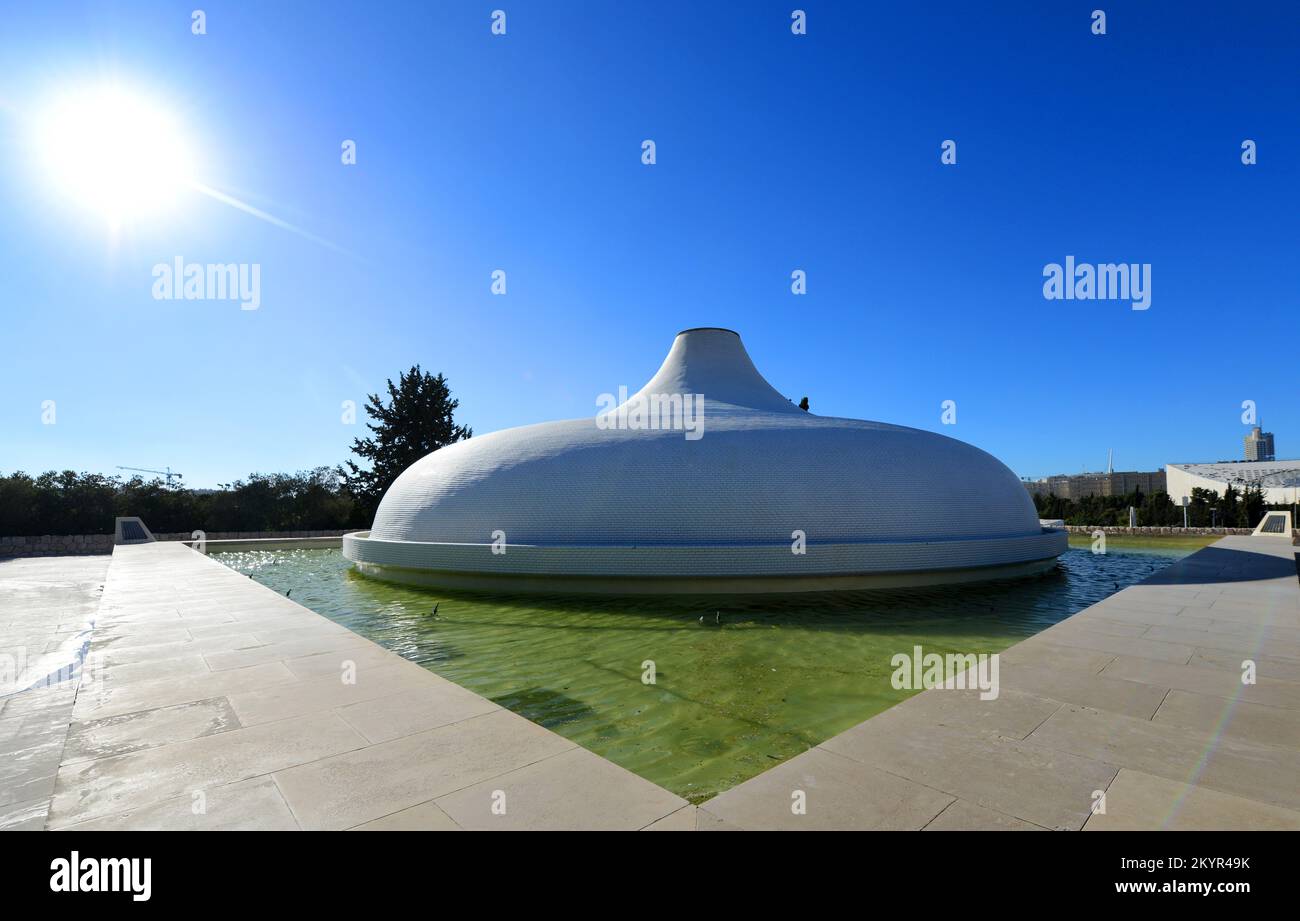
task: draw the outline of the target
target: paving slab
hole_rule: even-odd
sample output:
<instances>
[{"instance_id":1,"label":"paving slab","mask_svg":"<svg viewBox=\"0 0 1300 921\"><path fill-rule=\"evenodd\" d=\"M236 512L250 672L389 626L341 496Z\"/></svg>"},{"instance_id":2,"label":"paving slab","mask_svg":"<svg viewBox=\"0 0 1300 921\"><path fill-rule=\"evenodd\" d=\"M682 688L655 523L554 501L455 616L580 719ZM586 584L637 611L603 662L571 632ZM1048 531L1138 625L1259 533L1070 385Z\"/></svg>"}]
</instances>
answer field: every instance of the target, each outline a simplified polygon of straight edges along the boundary
<instances>
[{"instance_id":1,"label":"paving slab","mask_svg":"<svg viewBox=\"0 0 1300 921\"><path fill-rule=\"evenodd\" d=\"M105 686L111 685L116 686L138 681L155 680L185 676L195 676L207 674L210 670L202 655L192 654L127 663L108 662L103 660L91 660L97 669L96 678L104 682Z\"/></svg>"},{"instance_id":2,"label":"paving slab","mask_svg":"<svg viewBox=\"0 0 1300 921\"><path fill-rule=\"evenodd\" d=\"M1262 655L1266 650L1270 656L1300 661L1300 643L1277 638L1268 627L1255 627L1246 635L1237 635L1209 630L1175 627L1151 626L1146 631L1144 638L1240 653L1244 656Z\"/></svg>"},{"instance_id":3,"label":"paving slab","mask_svg":"<svg viewBox=\"0 0 1300 921\"><path fill-rule=\"evenodd\" d=\"M1123 655L1137 656L1184 665L1192 656L1195 648L1190 644L1159 641L1136 636L1115 635L1090 629L1087 625L1073 625L1070 618L1040 634L1043 639L1052 643L1079 649Z\"/></svg>"},{"instance_id":4,"label":"paving slab","mask_svg":"<svg viewBox=\"0 0 1300 921\"><path fill-rule=\"evenodd\" d=\"M263 644L251 633L243 633L196 639L176 640L165 642L150 642L124 646L111 642L98 642L94 644L95 658L105 666L110 666L137 663L151 663L166 659L206 654L216 652L255 648Z\"/></svg>"},{"instance_id":5,"label":"paving slab","mask_svg":"<svg viewBox=\"0 0 1300 921\"><path fill-rule=\"evenodd\" d=\"M887 718L875 725L882 727L909 724L929 725L940 729L953 728L967 733L996 738L1023 739L1061 707L1061 702L1002 687L996 699L982 700L977 690L945 690L940 693L922 693L909 698L879 716ZM869 720L846 732L863 729L873 721Z\"/></svg>"},{"instance_id":6,"label":"paving slab","mask_svg":"<svg viewBox=\"0 0 1300 921\"><path fill-rule=\"evenodd\" d=\"M6 750L0 760L0 807L49 796L54 788L54 779L62 755L64 740L62 733L52 732L26 748Z\"/></svg>"},{"instance_id":7,"label":"paving slab","mask_svg":"<svg viewBox=\"0 0 1300 921\"><path fill-rule=\"evenodd\" d=\"M697 829L793 827L777 808L778 791L787 795L800 764L826 765L826 752L948 796L951 801L925 827L930 830L1036 828L1291 828L1300 809L1300 753L1296 745L1300 688L1295 629L1300 627L1300 590L1293 547L1281 540L1228 537L1003 652L999 696L983 702L975 692L926 690L805 753L700 805L696 818ZM855 806L873 805L878 794L872 780L843 777L831 783L825 771L819 794ZM1242 684L1242 659L1250 657L1257 667L1255 684ZM1104 792L1107 815L1093 815L1094 804Z\"/></svg>"},{"instance_id":8,"label":"paving slab","mask_svg":"<svg viewBox=\"0 0 1300 921\"><path fill-rule=\"evenodd\" d=\"M1123 621L1101 616L1093 616L1089 610L1075 615L1067 624L1053 634L1058 637L1068 634L1072 630L1116 637L1142 637L1152 626L1142 622Z\"/></svg>"},{"instance_id":9,"label":"paving slab","mask_svg":"<svg viewBox=\"0 0 1300 921\"><path fill-rule=\"evenodd\" d=\"M228 694L230 703L242 725L251 726L343 707L355 703L426 685L425 672L418 665L398 660L356 668L347 677L343 674L278 683L270 687Z\"/></svg>"},{"instance_id":10,"label":"paving slab","mask_svg":"<svg viewBox=\"0 0 1300 921\"><path fill-rule=\"evenodd\" d=\"M1001 654L1002 667L1017 664L1026 664L1058 670L1067 669L1096 674L1114 660L1115 654L1059 645L1040 637L1034 637L1017 644Z\"/></svg>"},{"instance_id":11,"label":"paving slab","mask_svg":"<svg viewBox=\"0 0 1300 921\"><path fill-rule=\"evenodd\" d=\"M1287 659L1280 659L1265 655L1249 657L1255 662L1257 677L1295 682L1300 682L1300 662ZM1219 650L1197 648L1188 664L1193 667L1200 666L1236 671L1240 676L1243 661L1247 657Z\"/></svg>"},{"instance_id":12,"label":"paving slab","mask_svg":"<svg viewBox=\"0 0 1300 921\"><path fill-rule=\"evenodd\" d=\"M695 831L697 827L697 817L698 807L691 805L686 805L665 817L654 822L642 829L644 831Z\"/></svg>"},{"instance_id":13,"label":"paving slab","mask_svg":"<svg viewBox=\"0 0 1300 921\"><path fill-rule=\"evenodd\" d=\"M446 681L444 685L400 692L343 706L338 712L344 719L371 742L385 742L502 709L499 705Z\"/></svg>"},{"instance_id":14,"label":"paving slab","mask_svg":"<svg viewBox=\"0 0 1300 921\"><path fill-rule=\"evenodd\" d=\"M109 564L107 556L75 557L0 559L0 661L0 830L39 830L45 825L71 719L78 682L81 647L94 625Z\"/></svg>"},{"instance_id":15,"label":"paving slab","mask_svg":"<svg viewBox=\"0 0 1300 921\"><path fill-rule=\"evenodd\" d=\"M638 829L681 810L685 801L509 711L393 653L181 544L155 543L114 548L97 605L82 684L6 701L0 713L0 745L21 746L24 756L8 760L0 786L11 802L0 806L0 822L22 827L156 829L459 828L433 800L485 783L505 783L516 806L514 821L529 827ZM46 620L55 627L77 620L66 611L50 610ZM457 808L473 816L473 796L468 793ZM43 797L47 808L34 818L29 805ZM57 742L43 737L48 724L60 732Z\"/></svg>"},{"instance_id":16,"label":"paving slab","mask_svg":"<svg viewBox=\"0 0 1300 921\"><path fill-rule=\"evenodd\" d=\"M745 830L740 827L728 822L701 806L696 809L696 831L741 831Z\"/></svg>"},{"instance_id":17,"label":"paving slab","mask_svg":"<svg viewBox=\"0 0 1300 921\"><path fill-rule=\"evenodd\" d=\"M223 696L209 699L139 711L96 720L78 722L70 729L62 757L62 764L68 764L125 754L145 749L207 736L237 728L241 725L228 699Z\"/></svg>"},{"instance_id":18,"label":"paving slab","mask_svg":"<svg viewBox=\"0 0 1300 921\"><path fill-rule=\"evenodd\" d=\"M1047 828L1077 831L1086 821L1095 791L1106 789L1118 768L1083 753L1070 752L999 736L974 734L960 727L936 726L903 718L881 722L876 717L821 744L821 748L873 766L947 794Z\"/></svg>"},{"instance_id":19,"label":"paving slab","mask_svg":"<svg viewBox=\"0 0 1300 921\"><path fill-rule=\"evenodd\" d=\"M270 662L246 669L153 679L117 685L107 683L84 687L77 696L73 714L76 721L87 721L139 711L188 703L236 693L246 689L263 688L294 682L295 677L282 662ZM91 661L95 653L92 644Z\"/></svg>"},{"instance_id":20,"label":"paving slab","mask_svg":"<svg viewBox=\"0 0 1300 921\"><path fill-rule=\"evenodd\" d=\"M974 831L987 830L1010 831L1045 831L1043 827L1016 818L975 804L967 801L958 799L954 801L922 830L929 831Z\"/></svg>"},{"instance_id":21,"label":"paving slab","mask_svg":"<svg viewBox=\"0 0 1300 921\"><path fill-rule=\"evenodd\" d=\"M434 803L429 801L353 827L352 831L459 831L464 830Z\"/></svg>"},{"instance_id":22,"label":"paving slab","mask_svg":"<svg viewBox=\"0 0 1300 921\"><path fill-rule=\"evenodd\" d=\"M1148 682L1162 687L1241 700L1245 702L1291 709L1300 709L1300 683L1257 676L1254 684L1243 683L1242 659L1238 659L1235 670L1158 662L1125 656L1119 656L1102 670L1100 676L1131 681Z\"/></svg>"},{"instance_id":23,"label":"paving slab","mask_svg":"<svg viewBox=\"0 0 1300 921\"><path fill-rule=\"evenodd\" d=\"M1172 780L1182 781L1271 804L1300 810L1300 753L1211 733L1067 705L1032 733L1026 741L1048 749L1089 757L1117 767L1127 767Z\"/></svg>"},{"instance_id":24,"label":"paving slab","mask_svg":"<svg viewBox=\"0 0 1300 921\"><path fill-rule=\"evenodd\" d=\"M231 730L115 756L62 764L49 818L50 827L68 826L102 816L129 811L166 799L203 791L363 747L366 740L335 714L326 712L276 723Z\"/></svg>"},{"instance_id":25,"label":"paving slab","mask_svg":"<svg viewBox=\"0 0 1300 921\"><path fill-rule=\"evenodd\" d=\"M953 795L822 748L814 748L759 775L741 786L722 793L707 802L708 813L737 828L771 830L921 830L955 800Z\"/></svg>"},{"instance_id":26,"label":"paving slab","mask_svg":"<svg viewBox=\"0 0 1300 921\"><path fill-rule=\"evenodd\" d=\"M61 827L67 830L118 830L147 831L170 830L230 830L291 831L300 829L273 780L269 776L194 791L131 810Z\"/></svg>"},{"instance_id":27,"label":"paving slab","mask_svg":"<svg viewBox=\"0 0 1300 921\"><path fill-rule=\"evenodd\" d=\"M1049 665L1005 664L1000 669L1001 682L1020 691L1043 698L1085 705L1146 719L1152 717L1166 697L1169 689L1160 685L1122 679L1109 674L1103 670L1098 675Z\"/></svg>"},{"instance_id":28,"label":"paving slab","mask_svg":"<svg viewBox=\"0 0 1300 921\"><path fill-rule=\"evenodd\" d=\"M1171 690L1152 719L1154 723L1186 727L1209 733L1219 732L1248 741L1300 751L1300 710L1273 707L1220 697L1177 690Z\"/></svg>"},{"instance_id":29,"label":"paving slab","mask_svg":"<svg viewBox=\"0 0 1300 921\"><path fill-rule=\"evenodd\" d=\"M644 828L682 809L687 803L681 798L584 749L572 749L438 798L435 803L458 825L469 830L539 830L561 828L572 830L619 830L630 820L636 828Z\"/></svg>"},{"instance_id":30,"label":"paving slab","mask_svg":"<svg viewBox=\"0 0 1300 921\"><path fill-rule=\"evenodd\" d=\"M392 741L362 746L357 751L321 759L279 772L275 779L299 822L307 829L347 829L575 748L575 744L506 710L497 711Z\"/></svg>"},{"instance_id":31,"label":"paving slab","mask_svg":"<svg viewBox=\"0 0 1300 921\"><path fill-rule=\"evenodd\" d=\"M0 806L0 831L36 831L43 830L49 808L49 796L41 796L35 799Z\"/></svg>"},{"instance_id":32,"label":"paving slab","mask_svg":"<svg viewBox=\"0 0 1300 921\"><path fill-rule=\"evenodd\" d=\"M368 649L350 649L344 654L334 651L284 659L282 664L297 678L302 679L317 678L327 676L339 676L350 663L356 667L380 664L391 662L391 653L385 649L373 647Z\"/></svg>"},{"instance_id":33,"label":"paving slab","mask_svg":"<svg viewBox=\"0 0 1300 921\"><path fill-rule=\"evenodd\" d=\"M1196 785L1151 775L1129 769L1122 769L1107 792L1105 813L1092 815L1085 826L1084 831L1211 830L1300 830L1300 812L1263 804L1255 800L1227 794Z\"/></svg>"}]
</instances>

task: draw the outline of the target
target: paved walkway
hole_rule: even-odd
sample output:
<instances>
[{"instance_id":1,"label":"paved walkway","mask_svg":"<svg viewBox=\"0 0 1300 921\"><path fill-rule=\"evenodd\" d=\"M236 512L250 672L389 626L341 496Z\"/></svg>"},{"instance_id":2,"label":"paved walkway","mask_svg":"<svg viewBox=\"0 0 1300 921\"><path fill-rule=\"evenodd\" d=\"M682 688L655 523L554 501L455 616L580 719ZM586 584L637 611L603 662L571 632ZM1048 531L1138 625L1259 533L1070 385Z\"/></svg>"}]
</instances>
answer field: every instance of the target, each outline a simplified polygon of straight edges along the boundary
<instances>
[{"instance_id":1,"label":"paved walkway","mask_svg":"<svg viewBox=\"0 0 1300 921\"><path fill-rule=\"evenodd\" d=\"M73 709L77 674L73 666L89 633L109 564L109 556L25 558L0 561L0 830L42 828L45 823Z\"/></svg>"},{"instance_id":2,"label":"paved walkway","mask_svg":"<svg viewBox=\"0 0 1300 921\"><path fill-rule=\"evenodd\" d=\"M426 828L643 828L683 808L685 801L556 735L396 655L181 544L159 543L116 547L57 776L46 828L250 828L269 829Z\"/></svg>"},{"instance_id":3,"label":"paved walkway","mask_svg":"<svg viewBox=\"0 0 1300 921\"><path fill-rule=\"evenodd\" d=\"M932 690L920 694L697 807L369 641L178 543L116 548L79 691L74 680L5 699L0 720L0 827L95 828L579 828L722 829L901 828L920 829L1300 828L1300 590L1291 546L1269 538L1227 538L1002 653L999 698L981 702L976 691ZM103 557L0 562L0 644L63 650L77 638L94 606ZM1242 684L1242 664L1255 663L1256 681ZM807 812L791 809L800 790ZM1092 808L1104 793L1105 814Z\"/></svg>"},{"instance_id":4,"label":"paved walkway","mask_svg":"<svg viewBox=\"0 0 1300 921\"><path fill-rule=\"evenodd\" d=\"M1229 537L1177 563L1146 582L1126 589L1002 653L999 698L981 702L976 691L929 690L718 796L699 808L699 828L1108 829L1300 829L1300 591L1293 549L1284 539ZM806 793L807 814L794 815L791 806L795 790ZM1256 662L1256 684L1242 684L1245 659ZM1093 812L1094 798L1104 792L1105 813Z\"/></svg>"}]
</instances>

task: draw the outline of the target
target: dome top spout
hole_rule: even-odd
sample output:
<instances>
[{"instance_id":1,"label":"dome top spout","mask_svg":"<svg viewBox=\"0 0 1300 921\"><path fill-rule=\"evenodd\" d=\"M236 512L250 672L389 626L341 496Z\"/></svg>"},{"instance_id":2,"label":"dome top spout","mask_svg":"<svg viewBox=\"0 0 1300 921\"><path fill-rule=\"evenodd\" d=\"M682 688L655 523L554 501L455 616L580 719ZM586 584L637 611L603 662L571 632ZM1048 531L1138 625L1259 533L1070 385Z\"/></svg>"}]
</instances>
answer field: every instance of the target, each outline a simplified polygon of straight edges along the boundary
<instances>
[{"instance_id":1,"label":"dome top spout","mask_svg":"<svg viewBox=\"0 0 1300 921\"><path fill-rule=\"evenodd\" d=\"M700 327L679 331L659 370L628 402L655 394L700 394L707 402L768 412L803 412L768 383L754 365L738 334L732 330L714 327Z\"/></svg>"}]
</instances>

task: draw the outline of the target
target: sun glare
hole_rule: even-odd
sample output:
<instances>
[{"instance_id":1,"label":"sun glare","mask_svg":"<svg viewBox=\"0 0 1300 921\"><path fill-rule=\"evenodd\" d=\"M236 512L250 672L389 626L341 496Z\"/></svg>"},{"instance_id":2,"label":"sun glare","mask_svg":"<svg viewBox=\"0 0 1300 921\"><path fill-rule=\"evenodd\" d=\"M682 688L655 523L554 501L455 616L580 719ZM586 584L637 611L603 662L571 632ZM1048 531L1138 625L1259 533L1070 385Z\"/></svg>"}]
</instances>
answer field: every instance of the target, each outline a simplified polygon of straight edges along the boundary
<instances>
[{"instance_id":1,"label":"sun glare","mask_svg":"<svg viewBox=\"0 0 1300 921\"><path fill-rule=\"evenodd\" d=\"M56 187L71 200L100 214L115 224L168 211L193 180L193 159L180 127L168 112L146 98L114 86L102 86L66 95L50 103L41 114L38 129L39 157Z\"/></svg>"}]
</instances>

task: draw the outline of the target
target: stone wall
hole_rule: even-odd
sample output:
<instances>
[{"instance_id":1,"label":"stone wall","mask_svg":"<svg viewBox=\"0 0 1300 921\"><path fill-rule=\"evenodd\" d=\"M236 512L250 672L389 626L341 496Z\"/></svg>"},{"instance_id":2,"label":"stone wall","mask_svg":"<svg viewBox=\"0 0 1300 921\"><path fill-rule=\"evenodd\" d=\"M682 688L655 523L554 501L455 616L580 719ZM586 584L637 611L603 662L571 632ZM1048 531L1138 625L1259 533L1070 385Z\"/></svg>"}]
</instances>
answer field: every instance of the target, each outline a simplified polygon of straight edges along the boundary
<instances>
[{"instance_id":1,"label":"stone wall","mask_svg":"<svg viewBox=\"0 0 1300 921\"><path fill-rule=\"evenodd\" d=\"M1248 536L1254 533L1254 528L1218 528L1144 527L1133 528L1114 526L1086 526L1066 525L1067 530L1073 533L1091 534L1098 529L1109 535L1154 536ZM1300 529L1292 529L1293 543L1300 538Z\"/></svg>"},{"instance_id":2,"label":"stone wall","mask_svg":"<svg viewBox=\"0 0 1300 921\"><path fill-rule=\"evenodd\" d=\"M111 554L114 544L114 534L108 534L0 537L0 558L11 557ZM345 530L322 530L316 531L261 532L210 532L205 535L207 540L326 537L335 537L343 535ZM178 533L154 534L159 541L189 541L193 538L189 532Z\"/></svg>"}]
</instances>

